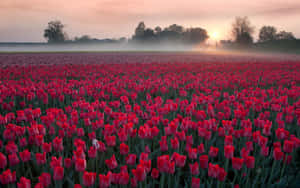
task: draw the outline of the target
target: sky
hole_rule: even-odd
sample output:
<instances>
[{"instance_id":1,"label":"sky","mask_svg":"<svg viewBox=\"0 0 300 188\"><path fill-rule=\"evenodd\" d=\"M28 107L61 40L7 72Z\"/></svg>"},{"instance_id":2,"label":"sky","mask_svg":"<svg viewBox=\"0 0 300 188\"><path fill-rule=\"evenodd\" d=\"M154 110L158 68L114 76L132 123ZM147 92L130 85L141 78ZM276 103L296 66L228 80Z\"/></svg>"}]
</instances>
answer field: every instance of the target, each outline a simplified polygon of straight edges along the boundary
<instances>
[{"instance_id":1,"label":"sky","mask_svg":"<svg viewBox=\"0 0 300 188\"><path fill-rule=\"evenodd\" d=\"M65 30L68 34L70 38L86 34L96 38L110 38L131 37L137 25L140 21L144 21L147 27L153 28L157 26L165 27L175 23L187 27L201 27L207 30L209 34L216 33L219 39L228 39L230 36L230 28L236 16L248 16L256 31L254 36L257 38L259 29L264 25L271 25L277 27L278 30L284 30L293 32L296 37L300 38L300 0L194 0L151 0L147 1L139 0L55 0L48 1L42 0L0 0L0 42L44 42L43 34L43 30L47 27L47 23L52 20L59 20L66 26Z\"/></svg>"}]
</instances>

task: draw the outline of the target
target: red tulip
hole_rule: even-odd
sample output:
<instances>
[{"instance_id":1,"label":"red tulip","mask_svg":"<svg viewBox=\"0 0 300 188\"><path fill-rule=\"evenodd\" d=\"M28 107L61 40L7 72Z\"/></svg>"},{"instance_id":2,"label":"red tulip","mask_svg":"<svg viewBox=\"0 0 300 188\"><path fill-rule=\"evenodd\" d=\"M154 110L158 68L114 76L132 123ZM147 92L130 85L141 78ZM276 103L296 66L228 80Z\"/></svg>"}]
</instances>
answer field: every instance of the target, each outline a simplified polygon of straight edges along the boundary
<instances>
[{"instance_id":1,"label":"red tulip","mask_svg":"<svg viewBox=\"0 0 300 188\"><path fill-rule=\"evenodd\" d=\"M51 175L48 173L43 172L38 178L40 183L43 185L41 186L48 187L51 183Z\"/></svg>"},{"instance_id":2,"label":"red tulip","mask_svg":"<svg viewBox=\"0 0 300 188\"><path fill-rule=\"evenodd\" d=\"M238 158L234 157L232 159L232 167L237 170L240 170L242 168L244 161L242 158Z\"/></svg>"},{"instance_id":3,"label":"red tulip","mask_svg":"<svg viewBox=\"0 0 300 188\"><path fill-rule=\"evenodd\" d=\"M75 163L75 167L76 171L81 172L83 172L86 168L86 160L84 159L83 159L80 158L76 159Z\"/></svg>"},{"instance_id":4,"label":"red tulip","mask_svg":"<svg viewBox=\"0 0 300 188\"><path fill-rule=\"evenodd\" d=\"M45 152L43 153L37 153L35 154L36 158L36 161L38 165L41 165L46 163L46 153Z\"/></svg>"},{"instance_id":5,"label":"red tulip","mask_svg":"<svg viewBox=\"0 0 300 188\"><path fill-rule=\"evenodd\" d=\"M199 165L196 161L194 164L189 164L191 174L194 175L198 175L199 173Z\"/></svg>"},{"instance_id":6,"label":"red tulip","mask_svg":"<svg viewBox=\"0 0 300 188\"><path fill-rule=\"evenodd\" d=\"M185 155L181 155L175 152L175 154L174 152L171 158L171 160L175 160L175 162L176 166L180 167L184 167L185 165L186 160L186 156Z\"/></svg>"},{"instance_id":7,"label":"red tulip","mask_svg":"<svg viewBox=\"0 0 300 188\"><path fill-rule=\"evenodd\" d=\"M219 148L213 147L211 145L209 152L209 156L212 157L216 157L218 154Z\"/></svg>"},{"instance_id":8,"label":"red tulip","mask_svg":"<svg viewBox=\"0 0 300 188\"><path fill-rule=\"evenodd\" d=\"M179 148L179 142L177 138L176 137L173 139L171 139L171 143L172 149L176 150L177 149Z\"/></svg>"},{"instance_id":9,"label":"red tulip","mask_svg":"<svg viewBox=\"0 0 300 188\"><path fill-rule=\"evenodd\" d=\"M136 155L134 154L129 154L126 158L126 164L131 165L135 165L136 161Z\"/></svg>"},{"instance_id":10,"label":"red tulip","mask_svg":"<svg viewBox=\"0 0 300 188\"><path fill-rule=\"evenodd\" d=\"M192 177L192 181L191 186L193 188L199 188L200 186L200 178L198 178Z\"/></svg>"},{"instance_id":11,"label":"red tulip","mask_svg":"<svg viewBox=\"0 0 300 188\"><path fill-rule=\"evenodd\" d=\"M202 143L201 144L200 143L198 147L197 147L199 155L200 154L201 154L205 152L204 144Z\"/></svg>"},{"instance_id":12,"label":"red tulip","mask_svg":"<svg viewBox=\"0 0 300 188\"><path fill-rule=\"evenodd\" d=\"M9 161L9 165L11 166L15 166L15 165L19 164L20 161L16 153L12 153L14 154L10 154L8 157Z\"/></svg>"},{"instance_id":13,"label":"red tulip","mask_svg":"<svg viewBox=\"0 0 300 188\"><path fill-rule=\"evenodd\" d=\"M224 156L228 159L229 159L233 158L234 152L234 147L230 145L226 145L228 146L224 146Z\"/></svg>"},{"instance_id":14,"label":"red tulip","mask_svg":"<svg viewBox=\"0 0 300 188\"><path fill-rule=\"evenodd\" d=\"M120 172L119 175L119 184L122 185L127 185L129 182L130 177L128 173L126 172Z\"/></svg>"},{"instance_id":15,"label":"red tulip","mask_svg":"<svg viewBox=\"0 0 300 188\"><path fill-rule=\"evenodd\" d=\"M110 159L105 160L105 164L107 165L110 170L111 168L111 170L116 168L118 165L114 154Z\"/></svg>"},{"instance_id":16,"label":"red tulip","mask_svg":"<svg viewBox=\"0 0 300 188\"><path fill-rule=\"evenodd\" d=\"M18 188L31 188L31 181L28 179L24 177L21 177L20 180L21 181L17 183Z\"/></svg>"},{"instance_id":17,"label":"red tulip","mask_svg":"<svg viewBox=\"0 0 300 188\"><path fill-rule=\"evenodd\" d=\"M285 140L284 142L283 151L287 153L292 153L294 148L294 142L293 141Z\"/></svg>"},{"instance_id":18,"label":"red tulip","mask_svg":"<svg viewBox=\"0 0 300 188\"><path fill-rule=\"evenodd\" d=\"M99 188L105 188L110 187L111 181L111 175L110 171L107 175L99 174Z\"/></svg>"},{"instance_id":19,"label":"red tulip","mask_svg":"<svg viewBox=\"0 0 300 188\"><path fill-rule=\"evenodd\" d=\"M105 136L105 141L107 145L107 146L112 147L116 145L116 137L114 136Z\"/></svg>"},{"instance_id":20,"label":"red tulip","mask_svg":"<svg viewBox=\"0 0 300 188\"><path fill-rule=\"evenodd\" d=\"M52 149L52 144L50 143L43 143L42 148L43 148L43 152L50 153Z\"/></svg>"},{"instance_id":21,"label":"red tulip","mask_svg":"<svg viewBox=\"0 0 300 188\"><path fill-rule=\"evenodd\" d=\"M146 171L145 167L143 165L139 164L136 169L132 169L132 174L133 174L137 181L144 181L146 177L147 174Z\"/></svg>"},{"instance_id":22,"label":"red tulip","mask_svg":"<svg viewBox=\"0 0 300 188\"><path fill-rule=\"evenodd\" d=\"M153 168L151 173L151 177L154 179L157 179L159 176L159 171L155 168Z\"/></svg>"},{"instance_id":23,"label":"red tulip","mask_svg":"<svg viewBox=\"0 0 300 188\"><path fill-rule=\"evenodd\" d=\"M218 174L218 176L217 177L219 181L224 181L227 175L227 173L224 168L219 168L218 171L219 169Z\"/></svg>"},{"instance_id":24,"label":"red tulip","mask_svg":"<svg viewBox=\"0 0 300 188\"><path fill-rule=\"evenodd\" d=\"M188 153L189 158L192 159L196 159L197 157L197 148L189 148Z\"/></svg>"},{"instance_id":25,"label":"red tulip","mask_svg":"<svg viewBox=\"0 0 300 188\"><path fill-rule=\"evenodd\" d=\"M254 168L255 164L255 158L252 156L246 156L244 159L245 165L246 163L247 168L252 168L250 169Z\"/></svg>"},{"instance_id":26,"label":"red tulip","mask_svg":"<svg viewBox=\"0 0 300 188\"><path fill-rule=\"evenodd\" d=\"M120 154L123 155L127 155L129 151L129 149L128 145L124 144L126 143L121 143L120 146L119 150L120 148Z\"/></svg>"},{"instance_id":27,"label":"red tulip","mask_svg":"<svg viewBox=\"0 0 300 188\"><path fill-rule=\"evenodd\" d=\"M6 156L2 153L0 151L0 168L3 169L5 168L7 164L7 160Z\"/></svg>"},{"instance_id":28,"label":"red tulip","mask_svg":"<svg viewBox=\"0 0 300 188\"><path fill-rule=\"evenodd\" d=\"M2 174L0 174L0 183L4 185L11 184L9 183L14 183L16 180L16 173L15 171L13 172L12 173L10 169L5 170L7 171L2 172Z\"/></svg>"},{"instance_id":29,"label":"red tulip","mask_svg":"<svg viewBox=\"0 0 300 188\"><path fill-rule=\"evenodd\" d=\"M275 149L274 147L273 154L273 158L276 160L281 160L282 159L284 154L281 150L280 148L276 147Z\"/></svg>"},{"instance_id":30,"label":"red tulip","mask_svg":"<svg viewBox=\"0 0 300 188\"><path fill-rule=\"evenodd\" d=\"M269 155L269 147L261 147L261 151L260 154L266 157L267 156Z\"/></svg>"},{"instance_id":31,"label":"red tulip","mask_svg":"<svg viewBox=\"0 0 300 188\"><path fill-rule=\"evenodd\" d=\"M55 137L53 140L53 147L55 150L55 151L59 152L63 151L64 147L63 149L63 139L58 137Z\"/></svg>"},{"instance_id":32,"label":"red tulip","mask_svg":"<svg viewBox=\"0 0 300 188\"><path fill-rule=\"evenodd\" d=\"M88 187L92 186L95 182L96 178L96 173L92 172L88 172L86 170L83 174L83 182L84 186Z\"/></svg>"},{"instance_id":33,"label":"red tulip","mask_svg":"<svg viewBox=\"0 0 300 188\"><path fill-rule=\"evenodd\" d=\"M208 162L209 160L207 155L203 155L199 157L200 167L204 169L208 168Z\"/></svg>"},{"instance_id":34,"label":"red tulip","mask_svg":"<svg viewBox=\"0 0 300 188\"><path fill-rule=\"evenodd\" d=\"M97 154L97 149L93 146L92 145L88 151L88 154L89 158L96 158Z\"/></svg>"},{"instance_id":35,"label":"red tulip","mask_svg":"<svg viewBox=\"0 0 300 188\"><path fill-rule=\"evenodd\" d=\"M63 179L64 173L64 168L60 166L56 166L53 171L53 177L54 181L58 181Z\"/></svg>"},{"instance_id":36,"label":"red tulip","mask_svg":"<svg viewBox=\"0 0 300 188\"><path fill-rule=\"evenodd\" d=\"M209 163L208 172L208 176L211 177L217 178L218 177L219 169L220 168L219 165L215 164L217 165L215 165L211 163Z\"/></svg>"}]
</instances>

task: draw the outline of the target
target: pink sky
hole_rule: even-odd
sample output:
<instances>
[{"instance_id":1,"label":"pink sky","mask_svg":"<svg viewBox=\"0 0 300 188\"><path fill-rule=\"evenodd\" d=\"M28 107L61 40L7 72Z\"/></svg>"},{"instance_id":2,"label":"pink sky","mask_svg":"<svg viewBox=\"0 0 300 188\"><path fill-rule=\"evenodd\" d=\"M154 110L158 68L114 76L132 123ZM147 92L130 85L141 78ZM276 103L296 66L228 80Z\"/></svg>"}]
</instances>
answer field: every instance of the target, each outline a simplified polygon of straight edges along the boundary
<instances>
[{"instance_id":1,"label":"pink sky","mask_svg":"<svg viewBox=\"0 0 300 188\"><path fill-rule=\"evenodd\" d=\"M236 16L248 16L251 22L256 28L255 38L257 36L259 28L263 25L273 25L279 30L283 29L294 33L296 37L300 38L300 0L207 0L152 0L148 1L136 0L53 0L46 1L42 0L0 0L0 42L16 41L20 42L37 41L45 41L43 37L43 30L49 21L59 19L66 25L66 30L71 38L85 34L98 38L109 38L130 37L139 21L144 21L147 27L153 28L158 25L164 27L174 23L187 27L198 26L207 29L208 33L218 32L221 38L228 39L231 24Z\"/></svg>"}]
</instances>

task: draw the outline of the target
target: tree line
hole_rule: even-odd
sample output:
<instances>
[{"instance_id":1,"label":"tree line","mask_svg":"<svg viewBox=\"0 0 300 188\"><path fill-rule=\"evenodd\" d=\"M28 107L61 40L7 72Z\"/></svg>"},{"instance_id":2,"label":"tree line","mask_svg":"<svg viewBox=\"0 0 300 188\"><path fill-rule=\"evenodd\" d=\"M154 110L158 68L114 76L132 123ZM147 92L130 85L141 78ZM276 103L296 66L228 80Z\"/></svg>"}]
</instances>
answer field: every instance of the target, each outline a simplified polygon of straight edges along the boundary
<instances>
[{"instance_id":1,"label":"tree line","mask_svg":"<svg viewBox=\"0 0 300 188\"><path fill-rule=\"evenodd\" d=\"M158 26L153 29L151 28L147 28L144 22L140 22L136 28L132 37L128 39L129 44L130 43L154 44L167 42L185 44L203 44L210 37L205 29L198 27L190 28L186 28L180 25L174 24L164 28ZM93 38L87 35L84 35L80 37L76 37L72 40L69 39L67 34L64 30L65 26L59 20L49 22L47 27L44 31L44 36L49 43L63 43L68 42L79 43L102 42L108 42L112 43L123 42L128 41L125 37L118 39L107 39L101 40ZM232 24L231 31L231 40L229 40L230 43L242 46L246 46L250 45L254 43L254 35L255 27L251 23L248 17L236 17ZM258 43L280 40L294 40L296 39L292 32L282 31L277 31L276 27L272 26L264 26L260 28L258 36Z\"/></svg>"}]
</instances>

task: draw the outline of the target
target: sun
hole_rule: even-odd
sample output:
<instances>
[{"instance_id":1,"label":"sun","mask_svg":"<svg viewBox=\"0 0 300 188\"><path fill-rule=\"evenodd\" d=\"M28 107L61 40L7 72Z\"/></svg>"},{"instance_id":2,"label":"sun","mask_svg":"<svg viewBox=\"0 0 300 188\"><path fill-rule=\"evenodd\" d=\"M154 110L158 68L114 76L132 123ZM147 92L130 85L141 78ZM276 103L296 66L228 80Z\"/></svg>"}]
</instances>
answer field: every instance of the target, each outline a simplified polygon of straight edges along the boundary
<instances>
[{"instance_id":1,"label":"sun","mask_svg":"<svg viewBox=\"0 0 300 188\"><path fill-rule=\"evenodd\" d=\"M218 40L219 38L219 33L216 31L213 32L209 34L209 35L212 40Z\"/></svg>"}]
</instances>

